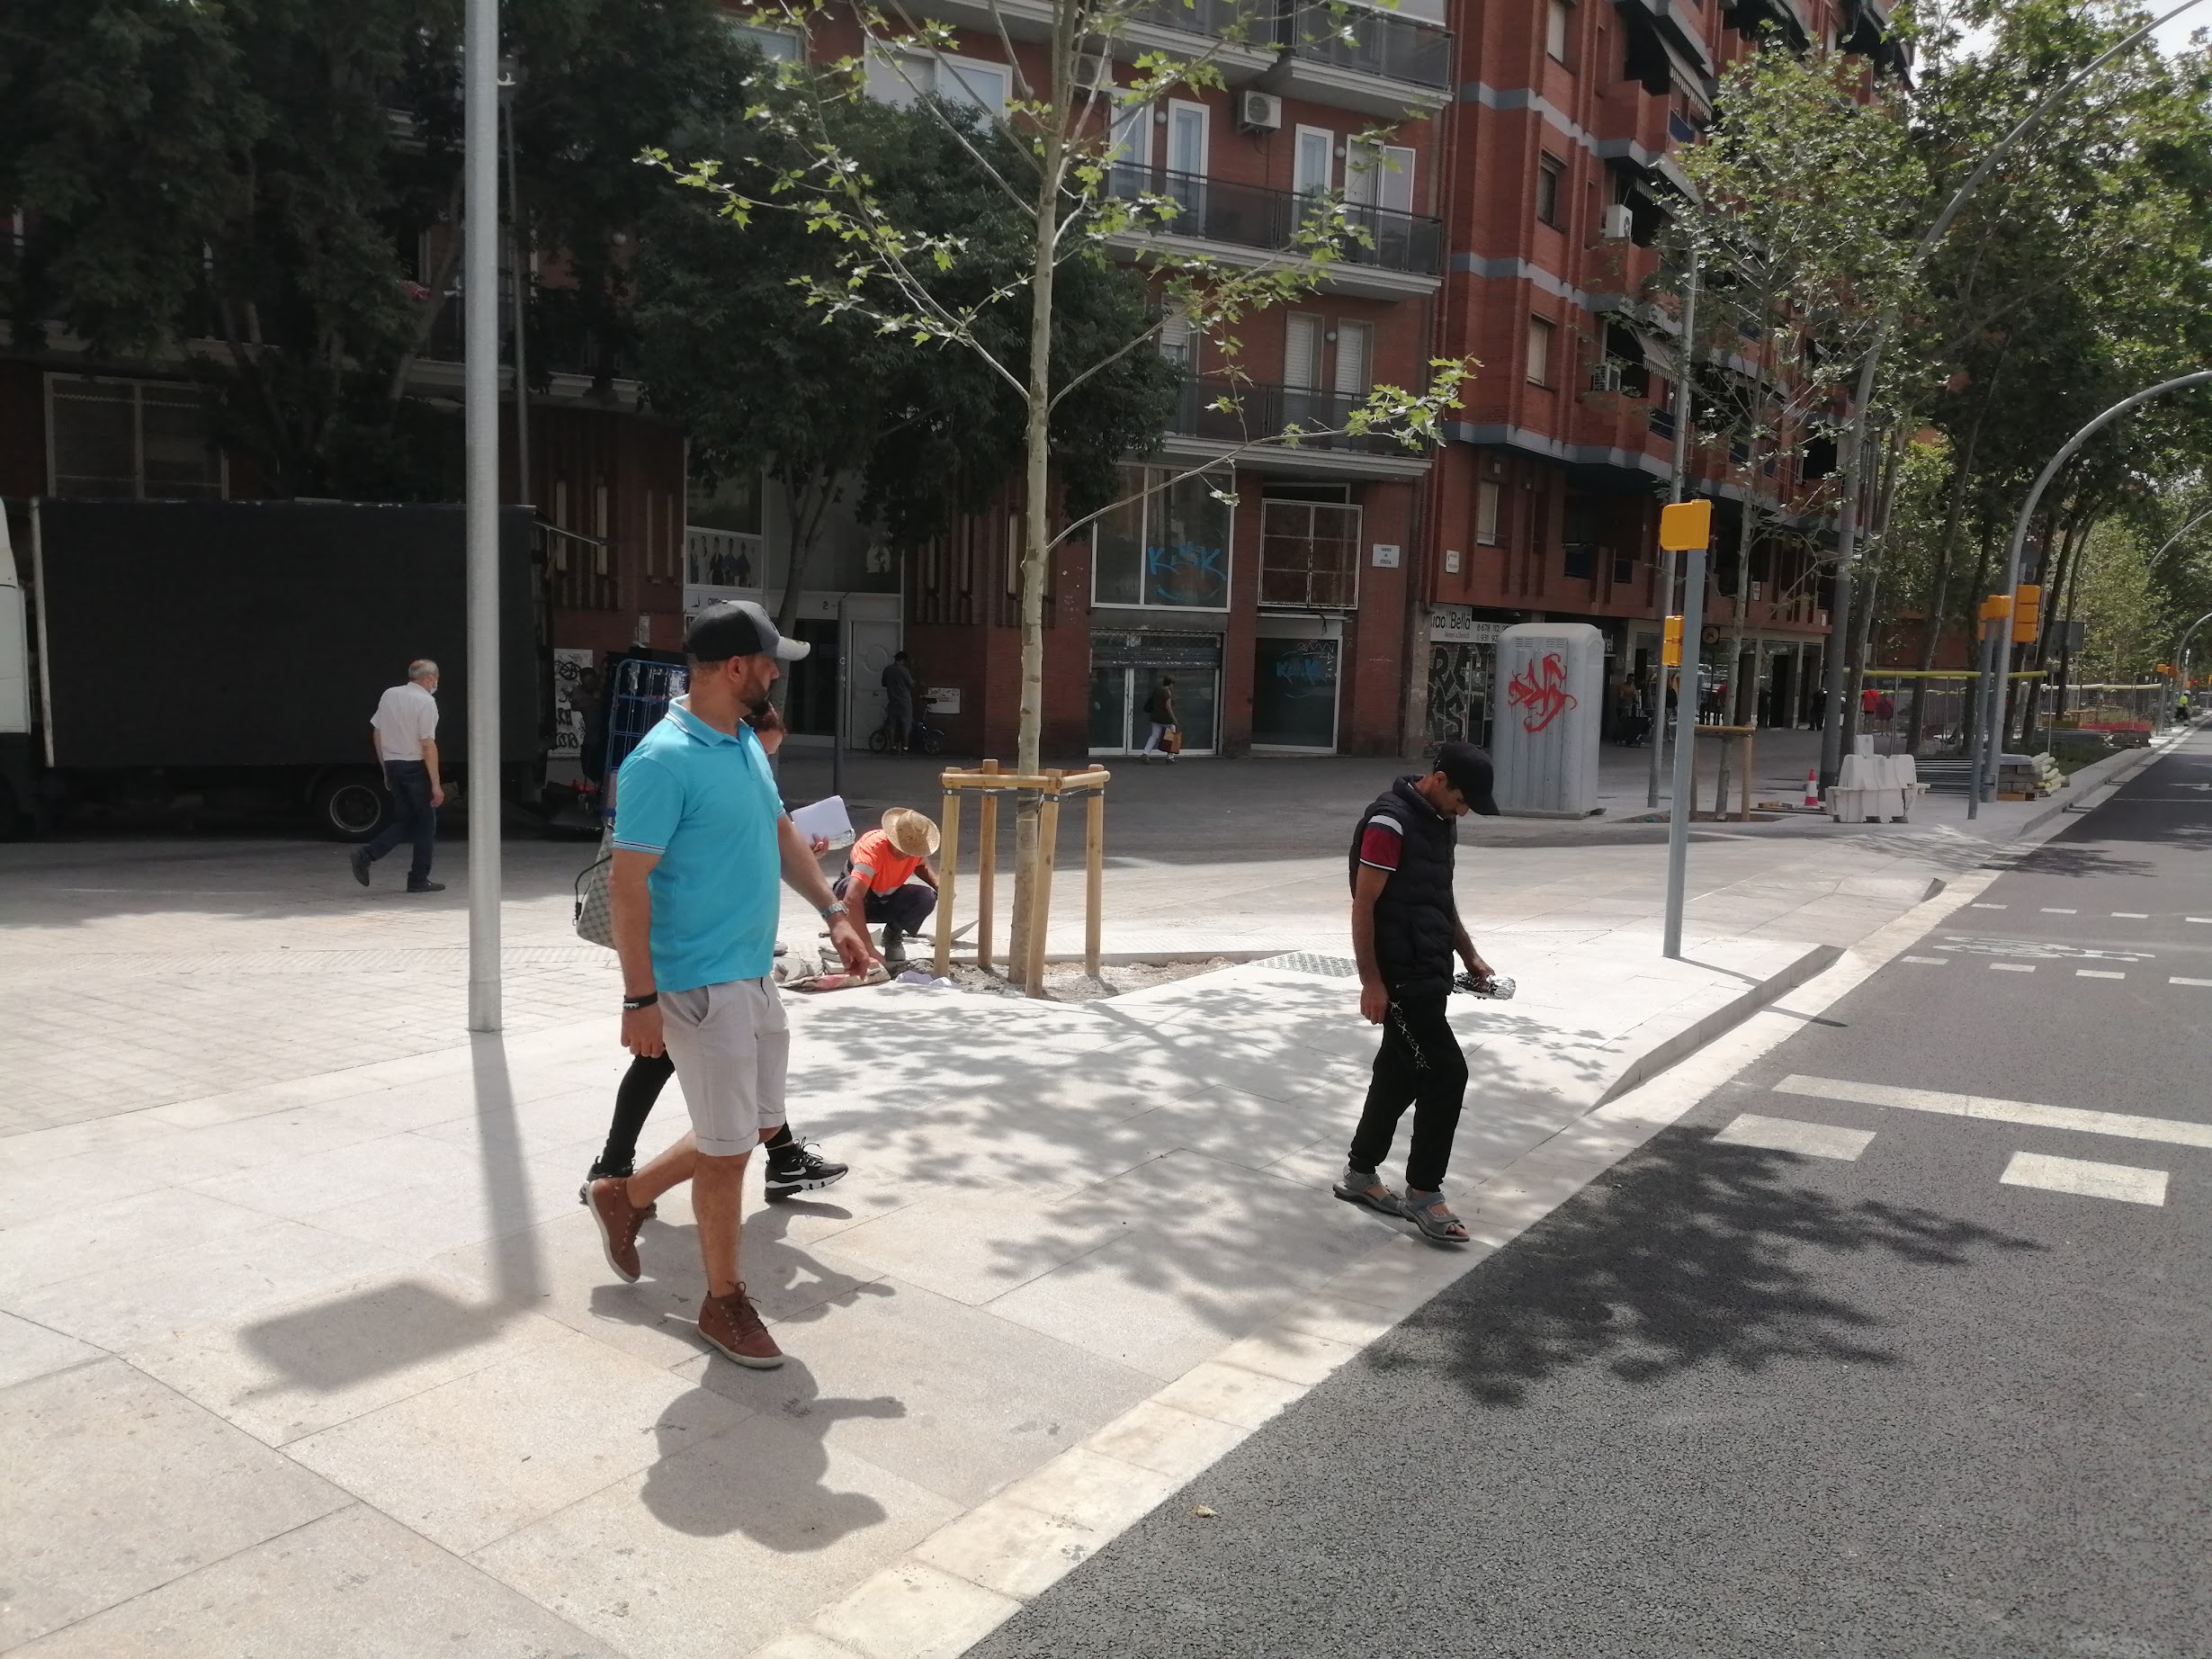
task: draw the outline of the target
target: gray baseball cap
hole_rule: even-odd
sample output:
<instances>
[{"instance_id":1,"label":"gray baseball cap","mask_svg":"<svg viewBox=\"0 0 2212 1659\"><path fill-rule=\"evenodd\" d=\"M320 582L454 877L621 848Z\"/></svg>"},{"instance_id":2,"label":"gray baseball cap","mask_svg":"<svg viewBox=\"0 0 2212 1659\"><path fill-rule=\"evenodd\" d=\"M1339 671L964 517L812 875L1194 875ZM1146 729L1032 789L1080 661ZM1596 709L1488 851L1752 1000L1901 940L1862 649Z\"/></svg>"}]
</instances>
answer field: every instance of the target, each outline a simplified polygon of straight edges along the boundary
<instances>
[{"instance_id":1,"label":"gray baseball cap","mask_svg":"<svg viewBox=\"0 0 2212 1659\"><path fill-rule=\"evenodd\" d=\"M787 662L801 659L810 654L811 644L783 637L764 607L755 601L739 600L718 603L698 614L686 630L685 653L697 661L714 662L747 655L767 654Z\"/></svg>"}]
</instances>

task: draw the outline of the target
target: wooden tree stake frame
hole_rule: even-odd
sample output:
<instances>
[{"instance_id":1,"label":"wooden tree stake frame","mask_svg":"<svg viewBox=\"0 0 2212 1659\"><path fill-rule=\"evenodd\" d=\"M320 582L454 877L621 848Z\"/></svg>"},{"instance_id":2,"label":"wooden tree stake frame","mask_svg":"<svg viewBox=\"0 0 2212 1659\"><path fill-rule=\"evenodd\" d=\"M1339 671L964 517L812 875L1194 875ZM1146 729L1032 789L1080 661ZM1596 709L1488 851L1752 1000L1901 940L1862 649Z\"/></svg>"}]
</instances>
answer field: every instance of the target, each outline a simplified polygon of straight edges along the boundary
<instances>
[{"instance_id":1,"label":"wooden tree stake frame","mask_svg":"<svg viewBox=\"0 0 2212 1659\"><path fill-rule=\"evenodd\" d=\"M1034 881L1026 937L1008 940L1008 973L1034 999L1043 996L1043 965L1060 811L1064 797L1085 795L1086 915L1085 961L1087 972L1096 978L1100 970L1105 808L1104 791L1111 773L1096 766L1076 773L1055 769L1031 776L1003 772L996 759L985 759L975 771L946 770L941 776L944 798L934 972L940 977L948 975L953 963L953 922L963 795L977 795L978 905L975 964L988 971L992 965L998 812L999 796L1027 790L1041 795Z\"/></svg>"}]
</instances>

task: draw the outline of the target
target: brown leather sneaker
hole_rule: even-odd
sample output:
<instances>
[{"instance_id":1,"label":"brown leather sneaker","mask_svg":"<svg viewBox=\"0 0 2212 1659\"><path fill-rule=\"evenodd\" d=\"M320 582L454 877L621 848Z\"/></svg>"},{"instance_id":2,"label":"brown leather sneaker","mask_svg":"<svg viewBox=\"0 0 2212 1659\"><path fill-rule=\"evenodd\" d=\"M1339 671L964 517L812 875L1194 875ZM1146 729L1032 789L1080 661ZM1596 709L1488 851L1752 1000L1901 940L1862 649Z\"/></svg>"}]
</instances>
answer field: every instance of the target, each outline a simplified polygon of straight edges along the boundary
<instances>
[{"instance_id":1,"label":"brown leather sneaker","mask_svg":"<svg viewBox=\"0 0 2212 1659\"><path fill-rule=\"evenodd\" d=\"M627 1282L636 1282L642 1270L635 1243L640 1229L650 1213L650 1206L643 1210L631 1206L627 1197L625 1180L618 1179L603 1179L591 1182L588 1190L589 1206L601 1233L605 1258L611 1269Z\"/></svg>"},{"instance_id":2,"label":"brown leather sneaker","mask_svg":"<svg viewBox=\"0 0 2212 1659\"><path fill-rule=\"evenodd\" d=\"M774 1368L783 1364L785 1357L766 1328L741 1283L735 1293L723 1297L706 1296L701 1308L697 1327L705 1340L739 1364L756 1368Z\"/></svg>"}]
</instances>

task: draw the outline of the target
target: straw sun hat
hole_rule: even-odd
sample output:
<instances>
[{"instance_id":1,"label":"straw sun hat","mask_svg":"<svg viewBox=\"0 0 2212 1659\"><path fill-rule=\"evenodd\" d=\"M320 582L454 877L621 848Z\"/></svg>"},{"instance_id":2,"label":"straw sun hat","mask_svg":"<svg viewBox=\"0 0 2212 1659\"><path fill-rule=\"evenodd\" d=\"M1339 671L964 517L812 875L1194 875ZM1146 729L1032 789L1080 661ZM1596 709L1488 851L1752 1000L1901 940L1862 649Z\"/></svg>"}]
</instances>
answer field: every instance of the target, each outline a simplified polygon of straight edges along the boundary
<instances>
[{"instance_id":1,"label":"straw sun hat","mask_svg":"<svg viewBox=\"0 0 2212 1659\"><path fill-rule=\"evenodd\" d=\"M900 852L909 856L933 856L939 848L940 834L935 823L925 815L912 809L895 807L885 812L881 827Z\"/></svg>"}]
</instances>

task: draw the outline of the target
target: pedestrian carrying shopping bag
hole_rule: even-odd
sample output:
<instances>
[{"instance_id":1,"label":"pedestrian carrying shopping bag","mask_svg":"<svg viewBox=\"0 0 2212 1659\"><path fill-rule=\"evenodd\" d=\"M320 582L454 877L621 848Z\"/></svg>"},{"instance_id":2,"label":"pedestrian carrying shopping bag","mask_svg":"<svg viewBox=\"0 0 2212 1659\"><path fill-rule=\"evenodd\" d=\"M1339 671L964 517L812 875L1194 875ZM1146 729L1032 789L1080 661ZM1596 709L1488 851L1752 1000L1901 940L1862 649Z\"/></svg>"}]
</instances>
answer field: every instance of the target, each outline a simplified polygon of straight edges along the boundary
<instances>
[{"instance_id":1,"label":"pedestrian carrying shopping bag","mask_svg":"<svg viewBox=\"0 0 2212 1659\"><path fill-rule=\"evenodd\" d=\"M597 859L575 879L574 931L585 941L610 949L614 948L610 887L613 827L611 821L603 832Z\"/></svg>"},{"instance_id":2,"label":"pedestrian carrying shopping bag","mask_svg":"<svg viewBox=\"0 0 2212 1659\"><path fill-rule=\"evenodd\" d=\"M1179 727L1170 725L1162 736L1162 746L1164 752L1172 755L1179 754L1183 746L1183 740Z\"/></svg>"}]
</instances>

